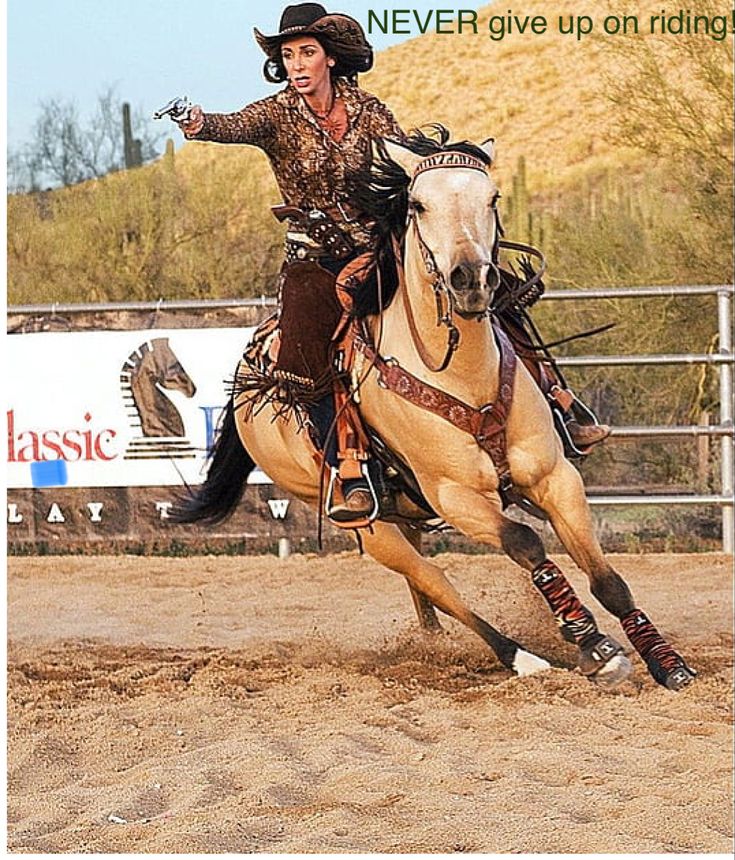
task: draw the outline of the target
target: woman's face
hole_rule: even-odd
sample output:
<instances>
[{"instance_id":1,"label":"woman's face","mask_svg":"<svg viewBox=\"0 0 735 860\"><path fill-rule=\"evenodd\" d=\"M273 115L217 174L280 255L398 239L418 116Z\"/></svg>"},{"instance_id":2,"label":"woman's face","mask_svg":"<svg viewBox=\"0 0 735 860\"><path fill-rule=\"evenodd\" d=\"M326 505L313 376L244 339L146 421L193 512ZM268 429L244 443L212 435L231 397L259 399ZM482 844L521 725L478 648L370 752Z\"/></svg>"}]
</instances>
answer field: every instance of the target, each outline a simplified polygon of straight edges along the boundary
<instances>
[{"instance_id":1,"label":"woman's face","mask_svg":"<svg viewBox=\"0 0 735 860\"><path fill-rule=\"evenodd\" d=\"M317 95L330 86L330 75L329 70L333 62L327 55L320 43L313 37L308 36L293 39L283 43L281 47L281 55L290 83L303 95Z\"/></svg>"}]
</instances>

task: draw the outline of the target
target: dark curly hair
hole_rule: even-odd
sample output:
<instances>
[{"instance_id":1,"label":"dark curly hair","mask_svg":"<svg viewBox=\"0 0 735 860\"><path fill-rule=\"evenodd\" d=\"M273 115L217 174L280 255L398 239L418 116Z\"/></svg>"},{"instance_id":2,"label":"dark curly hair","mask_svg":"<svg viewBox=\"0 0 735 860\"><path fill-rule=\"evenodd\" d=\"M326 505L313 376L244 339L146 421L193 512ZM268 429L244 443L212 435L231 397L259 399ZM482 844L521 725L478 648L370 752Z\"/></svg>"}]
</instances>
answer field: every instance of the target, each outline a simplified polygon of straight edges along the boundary
<instances>
[{"instance_id":1,"label":"dark curly hair","mask_svg":"<svg viewBox=\"0 0 735 860\"><path fill-rule=\"evenodd\" d=\"M307 34L316 40L324 50L327 56L335 60L335 64L330 70L331 78L344 77L355 83L358 74L363 73L371 68L373 61L373 49L367 45L353 46L335 42L324 35ZM281 55L280 47L264 62L263 73L266 80L271 83L282 83L288 80L288 76Z\"/></svg>"}]
</instances>

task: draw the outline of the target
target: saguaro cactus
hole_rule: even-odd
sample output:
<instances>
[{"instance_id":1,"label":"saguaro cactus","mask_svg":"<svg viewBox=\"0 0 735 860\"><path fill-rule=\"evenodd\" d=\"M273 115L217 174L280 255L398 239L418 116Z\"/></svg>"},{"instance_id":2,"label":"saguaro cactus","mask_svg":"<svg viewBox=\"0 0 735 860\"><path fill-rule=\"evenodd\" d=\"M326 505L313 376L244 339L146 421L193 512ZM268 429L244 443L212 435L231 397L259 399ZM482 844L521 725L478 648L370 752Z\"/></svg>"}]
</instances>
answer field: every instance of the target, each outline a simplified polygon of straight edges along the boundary
<instances>
[{"instance_id":1,"label":"saguaro cactus","mask_svg":"<svg viewBox=\"0 0 735 860\"><path fill-rule=\"evenodd\" d=\"M512 194L511 227L512 233L519 241L531 241L532 226L529 214L529 194L526 181L526 165L524 156L519 156L517 163L517 169L512 178Z\"/></svg>"},{"instance_id":2,"label":"saguaro cactus","mask_svg":"<svg viewBox=\"0 0 735 860\"><path fill-rule=\"evenodd\" d=\"M141 139L133 139L130 104L126 102L122 105L125 168L128 169L142 165L142 148Z\"/></svg>"}]
</instances>

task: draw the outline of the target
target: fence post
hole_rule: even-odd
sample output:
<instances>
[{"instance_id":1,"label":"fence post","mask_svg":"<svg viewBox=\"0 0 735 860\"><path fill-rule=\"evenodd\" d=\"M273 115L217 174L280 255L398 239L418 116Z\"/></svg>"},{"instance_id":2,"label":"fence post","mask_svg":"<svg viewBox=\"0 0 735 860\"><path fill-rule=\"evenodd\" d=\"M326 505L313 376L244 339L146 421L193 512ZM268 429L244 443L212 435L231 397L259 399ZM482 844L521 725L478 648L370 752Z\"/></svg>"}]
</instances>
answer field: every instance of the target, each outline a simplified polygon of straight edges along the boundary
<instances>
[{"instance_id":1,"label":"fence post","mask_svg":"<svg viewBox=\"0 0 735 860\"><path fill-rule=\"evenodd\" d=\"M732 354L732 324L730 296L728 291L720 290L718 294L719 353L728 356ZM733 428L733 365L723 362L720 366L720 425ZM733 473L733 449L734 443L732 435L723 435L721 439L721 494L732 498L735 491ZM733 554L735 545L735 509L732 503L722 506L722 542L723 552Z\"/></svg>"},{"instance_id":2,"label":"fence post","mask_svg":"<svg viewBox=\"0 0 735 860\"><path fill-rule=\"evenodd\" d=\"M707 490L709 484L710 464L710 438L706 435L702 435L697 438L697 491L702 492ZM710 412L704 409L700 414L699 419L699 426L707 428L710 424Z\"/></svg>"}]
</instances>

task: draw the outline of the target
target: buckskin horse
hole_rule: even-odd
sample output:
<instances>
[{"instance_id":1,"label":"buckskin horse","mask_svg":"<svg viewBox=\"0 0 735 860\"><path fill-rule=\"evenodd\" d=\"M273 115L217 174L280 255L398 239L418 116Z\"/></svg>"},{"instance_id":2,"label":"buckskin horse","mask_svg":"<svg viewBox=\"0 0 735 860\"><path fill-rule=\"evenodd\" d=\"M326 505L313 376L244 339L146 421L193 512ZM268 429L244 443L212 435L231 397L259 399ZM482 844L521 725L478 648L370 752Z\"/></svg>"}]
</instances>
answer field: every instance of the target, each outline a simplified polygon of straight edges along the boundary
<instances>
[{"instance_id":1,"label":"buckskin horse","mask_svg":"<svg viewBox=\"0 0 735 860\"><path fill-rule=\"evenodd\" d=\"M494 144L448 143L446 133L437 141L418 133L402 143L381 141L370 173L357 192L376 215L380 237L372 277L385 292L358 326L353 370L362 418L415 476L425 499L440 518L471 538L502 550L527 572L548 605L565 640L578 646L578 669L601 687L614 687L627 677L632 667L619 642L600 631L590 610L583 605L533 529L506 516L503 503L511 490L544 511L567 552L589 578L593 596L615 616L657 683L675 691L689 684L696 674L636 605L628 586L605 558L597 541L580 474L564 455L547 402L501 331L492 325L490 308L499 280L496 249L500 231L496 209L499 192L490 175ZM236 507L255 462L282 488L314 506L320 502L320 471L309 436L273 402L252 403L253 393L236 390L226 409L206 480L178 514L180 521L221 520ZM363 549L376 560L407 579L422 625L435 625L434 607L466 624L491 647L502 664L522 676L549 668L549 663L506 636L470 609L437 564L421 555L406 528L380 518L360 533Z\"/></svg>"}]
</instances>

